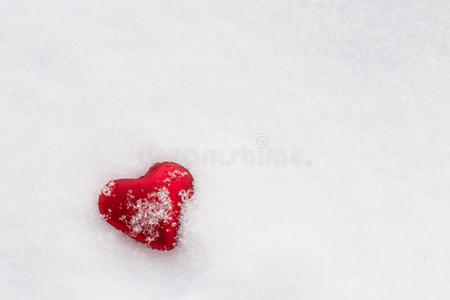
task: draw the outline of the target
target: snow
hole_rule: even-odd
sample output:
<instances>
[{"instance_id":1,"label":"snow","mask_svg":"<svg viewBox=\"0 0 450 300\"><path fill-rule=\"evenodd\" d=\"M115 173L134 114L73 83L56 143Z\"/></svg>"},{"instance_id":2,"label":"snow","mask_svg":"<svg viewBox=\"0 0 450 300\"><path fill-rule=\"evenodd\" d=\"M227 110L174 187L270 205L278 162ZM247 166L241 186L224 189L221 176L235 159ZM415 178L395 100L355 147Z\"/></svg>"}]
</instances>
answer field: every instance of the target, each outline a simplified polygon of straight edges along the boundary
<instances>
[{"instance_id":1,"label":"snow","mask_svg":"<svg viewBox=\"0 0 450 300\"><path fill-rule=\"evenodd\" d=\"M158 237L157 226L162 221L168 224L168 222L172 220L172 203L169 190L163 186L156 191L148 194L147 199L139 199L135 202L128 201L127 207L132 213L130 221L125 218L126 227L132 230L133 234L137 235L140 234L144 234L152 237L147 240L149 242Z\"/></svg>"},{"instance_id":2,"label":"snow","mask_svg":"<svg viewBox=\"0 0 450 300\"><path fill-rule=\"evenodd\" d=\"M114 190L115 184L114 180L111 180L102 188L101 193L105 196L111 196Z\"/></svg>"},{"instance_id":3,"label":"snow","mask_svg":"<svg viewBox=\"0 0 450 300\"><path fill-rule=\"evenodd\" d=\"M450 299L450 131L450 51L449 47L450 7L447 1L356 1L352 0L284 1L119 1L83 0L0 1L0 235L0 299L414 299ZM97 208L98 196L108 179L142 177L153 163L172 159L188 168L195 180L195 193L183 219L183 239L176 249L168 252L154 251L122 234L104 221Z\"/></svg>"},{"instance_id":4,"label":"snow","mask_svg":"<svg viewBox=\"0 0 450 300\"><path fill-rule=\"evenodd\" d=\"M187 172L182 172L178 170L174 170L174 171L168 173L168 177L162 182L167 183L168 183L169 187L171 183L173 181L171 180L178 179L176 180L181 179L184 177L189 173Z\"/></svg>"}]
</instances>

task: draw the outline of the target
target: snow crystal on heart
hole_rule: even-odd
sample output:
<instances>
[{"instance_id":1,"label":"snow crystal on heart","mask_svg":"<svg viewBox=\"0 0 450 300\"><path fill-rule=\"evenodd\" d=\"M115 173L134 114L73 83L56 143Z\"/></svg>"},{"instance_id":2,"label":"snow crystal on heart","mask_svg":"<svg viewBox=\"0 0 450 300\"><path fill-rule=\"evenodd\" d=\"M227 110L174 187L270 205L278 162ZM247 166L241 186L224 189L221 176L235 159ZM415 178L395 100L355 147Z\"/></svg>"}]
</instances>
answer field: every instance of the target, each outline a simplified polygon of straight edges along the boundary
<instances>
[{"instance_id":1,"label":"snow crystal on heart","mask_svg":"<svg viewBox=\"0 0 450 300\"><path fill-rule=\"evenodd\" d=\"M141 198L135 201L128 201L127 208L129 212L129 216L124 215L120 218L131 232L132 235L136 236L142 234L149 237L145 241L150 242L159 237L158 227L161 222L167 223L172 220L172 203L169 190L165 187L160 187L154 192L147 194L147 198ZM128 190L127 199L131 200L135 198L132 190Z\"/></svg>"},{"instance_id":2,"label":"snow crystal on heart","mask_svg":"<svg viewBox=\"0 0 450 300\"><path fill-rule=\"evenodd\" d=\"M111 196L115 185L115 182L112 180L110 180L103 188L101 192L103 195L107 196Z\"/></svg>"},{"instance_id":3,"label":"snow crystal on heart","mask_svg":"<svg viewBox=\"0 0 450 300\"><path fill-rule=\"evenodd\" d=\"M181 189L178 194L181 198L181 203L185 203L186 201L190 200L193 194L193 189L189 189L187 190Z\"/></svg>"},{"instance_id":4,"label":"snow crystal on heart","mask_svg":"<svg viewBox=\"0 0 450 300\"><path fill-rule=\"evenodd\" d=\"M127 200L129 201L136 198L135 197L133 194L133 190L129 189L126 196L127 196Z\"/></svg>"},{"instance_id":5,"label":"snow crystal on heart","mask_svg":"<svg viewBox=\"0 0 450 300\"><path fill-rule=\"evenodd\" d=\"M175 170L171 172L168 172L168 176L164 181L165 183L169 183L170 184L172 180L176 179L180 179L187 175L189 173L185 171L183 172L179 170Z\"/></svg>"}]
</instances>

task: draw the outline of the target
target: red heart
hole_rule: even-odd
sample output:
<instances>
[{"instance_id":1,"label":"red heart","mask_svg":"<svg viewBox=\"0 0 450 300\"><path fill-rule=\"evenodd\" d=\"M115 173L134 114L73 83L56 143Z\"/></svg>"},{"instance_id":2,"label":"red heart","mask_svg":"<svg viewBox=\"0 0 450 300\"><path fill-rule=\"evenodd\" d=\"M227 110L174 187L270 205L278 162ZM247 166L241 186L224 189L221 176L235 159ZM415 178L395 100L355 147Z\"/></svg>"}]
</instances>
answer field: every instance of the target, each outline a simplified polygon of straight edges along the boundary
<instances>
[{"instance_id":1,"label":"red heart","mask_svg":"<svg viewBox=\"0 0 450 300\"><path fill-rule=\"evenodd\" d=\"M140 242L144 243L152 248L160 250L172 250L177 243L180 224L180 217L183 203L191 198L193 194L193 178L187 169L173 162L164 162L153 165L145 175L136 179L121 179L109 181L103 189L99 197L99 210L106 221L129 236Z\"/></svg>"}]
</instances>

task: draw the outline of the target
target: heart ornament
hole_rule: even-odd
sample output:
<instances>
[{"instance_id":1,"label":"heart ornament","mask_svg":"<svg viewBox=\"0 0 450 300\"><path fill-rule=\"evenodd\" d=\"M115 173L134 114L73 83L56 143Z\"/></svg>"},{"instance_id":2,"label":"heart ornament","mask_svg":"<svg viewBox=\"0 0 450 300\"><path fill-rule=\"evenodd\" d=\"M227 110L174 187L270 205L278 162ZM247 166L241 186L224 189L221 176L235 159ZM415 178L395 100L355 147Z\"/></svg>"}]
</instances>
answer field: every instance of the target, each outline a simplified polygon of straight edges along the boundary
<instances>
[{"instance_id":1,"label":"heart ornament","mask_svg":"<svg viewBox=\"0 0 450 300\"><path fill-rule=\"evenodd\" d=\"M172 162L161 162L152 166L144 176L134 179L119 179L109 181L102 190L98 202L100 213L107 222L130 237L154 249L163 250L171 250L176 246L179 236L180 222L184 206L191 198L194 192L193 185L193 178L187 169L180 165Z\"/></svg>"}]
</instances>

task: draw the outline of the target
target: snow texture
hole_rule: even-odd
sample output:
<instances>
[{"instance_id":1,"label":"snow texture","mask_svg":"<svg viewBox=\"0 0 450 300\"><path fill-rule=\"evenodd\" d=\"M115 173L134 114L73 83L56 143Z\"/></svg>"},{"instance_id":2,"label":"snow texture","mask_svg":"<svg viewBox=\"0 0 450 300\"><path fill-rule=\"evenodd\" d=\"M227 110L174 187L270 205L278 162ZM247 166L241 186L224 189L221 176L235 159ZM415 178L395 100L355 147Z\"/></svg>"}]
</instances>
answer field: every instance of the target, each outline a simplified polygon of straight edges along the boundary
<instances>
[{"instance_id":1,"label":"snow texture","mask_svg":"<svg viewBox=\"0 0 450 300\"><path fill-rule=\"evenodd\" d=\"M337 299L423 299L446 300L450 298L450 48L450 3L445 0L373 0L225 1L89 0L43 1L0 0L0 236L0 299ZM174 154L181 153L175 161L187 167L195 178L195 193L183 219L182 241L170 252L153 251L111 227L99 216L97 198L108 179L142 177L153 163L170 159ZM277 166L264 155L273 150L291 154L294 160ZM226 155L227 163L214 161L213 152Z\"/></svg>"},{"instance_id":2,"label":"snow texture","mask_svg":"<svg viewBox=\"0 0 450 300\"><path fill-rule=\"evenodd\" d=\"M149 193L146 199L139 199L135 202L129 200L134 198L131 192L128 197L127 210L132 212L131 218L128 220L125 214L124 217L123 215L125 224L135 235L142 234L148 235L150 237L146 239L149 243L158 237L157 226L161 221L167 224L172 220L172 202L169 191L166 187L161 187L155 192Z\"/></svg>"}]
</instances>

